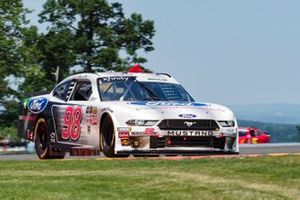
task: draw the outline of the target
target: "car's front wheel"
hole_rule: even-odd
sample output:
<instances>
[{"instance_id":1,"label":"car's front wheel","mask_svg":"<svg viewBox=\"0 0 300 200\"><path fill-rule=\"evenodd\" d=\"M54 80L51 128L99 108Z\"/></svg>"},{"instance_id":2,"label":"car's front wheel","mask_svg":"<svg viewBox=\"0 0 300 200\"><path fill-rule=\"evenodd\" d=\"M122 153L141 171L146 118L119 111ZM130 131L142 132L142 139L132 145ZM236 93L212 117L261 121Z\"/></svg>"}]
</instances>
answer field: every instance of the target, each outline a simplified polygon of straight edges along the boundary
<instances>
[{"instance_id":1,"label":"car's front wheel","mask_svg":"<svg viewBox=\"0 0 300 200\"><path fill-rule=\"evenodd\" d=\"M115 154L115 133L113 121L111 117L107 115L102 121L100 129L100 148L106 157L127 157L130 155L123 155Z\"/></svg>"}]
</instances>

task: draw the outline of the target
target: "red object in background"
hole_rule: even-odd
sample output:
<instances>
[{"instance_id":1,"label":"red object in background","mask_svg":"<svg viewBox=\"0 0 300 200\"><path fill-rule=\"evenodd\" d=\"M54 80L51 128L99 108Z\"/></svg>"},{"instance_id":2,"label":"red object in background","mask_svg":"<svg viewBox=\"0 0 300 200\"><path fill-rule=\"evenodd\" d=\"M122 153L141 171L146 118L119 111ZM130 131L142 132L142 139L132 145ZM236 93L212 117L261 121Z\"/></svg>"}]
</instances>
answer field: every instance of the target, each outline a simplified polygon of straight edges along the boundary
<instances>
[{"instance_id":1,"label":"red object in background","mask_svg":"<svg viewBox=\"0 0 300 200\"><path fill-rule=\"evenodd\" d=\"M242 144L250 144L265 143L269 143L271 138L270 134L267 133L257 128L251 127L240 127L238 131L239 133L239 143Z\"/></svg>"},{"instance_id":2,"label":"red object in background","mask_svg":"<svg viewBox=\"0 0 300 200\"><path fill-rule=\"evenodd\" d=\"M127 71L129 72L134 73L143 73L144 72L140 65L138 64L135 65L131 68Z\"/></svg>"}]
</instances>

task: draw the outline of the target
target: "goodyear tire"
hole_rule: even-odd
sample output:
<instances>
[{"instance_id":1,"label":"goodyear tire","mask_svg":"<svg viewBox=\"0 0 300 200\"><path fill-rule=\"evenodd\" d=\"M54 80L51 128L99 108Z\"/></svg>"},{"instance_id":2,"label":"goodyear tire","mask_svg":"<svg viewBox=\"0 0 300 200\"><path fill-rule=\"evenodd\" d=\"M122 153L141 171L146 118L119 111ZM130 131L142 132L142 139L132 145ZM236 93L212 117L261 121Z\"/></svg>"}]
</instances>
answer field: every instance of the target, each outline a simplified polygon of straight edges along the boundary
<instances>
[{"instance_id":1,"label":"goodyear tire","mask_svg":"<svg viewBox=\"0 0 300 200\"><path fill-rule=\"evenodd\" d=\"M49 149L47 133L47 126L46 121L44 118L40 118L36 123L35 129L34 131L34 135L35 149L37 154L40 159L49 159Z\"/></svg>"},{"instance_id":2,"label":"goodyear tire","mask_svg":"<svg viewBox=\"0 0 300 200\"><path fill-rule=\"evenodd\" d=\"M110 116L107 115L102 121L100 129L100 149L104 154L107 157L127 157L130 155L123 155L115 154L115 134L114 125L112 120Z\"/></svg>"},{"instance_id":3,"label":"goodyear tire","mask_svg":"<svg viewBox=\"0 0 300 200\"><path fill-rule=\"evenodd\" d=\"M40 159L61 159L65 157L65 152L58 152L54 154L56 155L50 155L49 139L49 135L47 127L47 123L45 119L43 118L39 118L36 123L36 125L34 131L34 137L35 149L37 154Z\"/></svg>"}]
</instances>

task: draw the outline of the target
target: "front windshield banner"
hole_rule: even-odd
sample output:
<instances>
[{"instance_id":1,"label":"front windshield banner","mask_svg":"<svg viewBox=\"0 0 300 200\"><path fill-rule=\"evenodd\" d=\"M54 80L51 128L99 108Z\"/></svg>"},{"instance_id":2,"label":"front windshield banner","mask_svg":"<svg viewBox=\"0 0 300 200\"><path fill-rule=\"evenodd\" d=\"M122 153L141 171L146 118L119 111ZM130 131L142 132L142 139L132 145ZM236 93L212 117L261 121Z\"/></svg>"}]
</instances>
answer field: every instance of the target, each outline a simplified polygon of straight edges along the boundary
<instances>
[{"instance_id":1,"label":"front windshield banner","mask_svg":"<svg viewBox=\"0 0 300 200\"><path fill-rule=\"evenodd\" d=\"M148 81L142 82L137 81L136 77L124 76L116 76L114 77L109 77L99 78L98 85L100 96L102 101L166 101L189 102L194 102L194 100L181 85L175 83L161 82L150 82Z\"/></svg>"}]
</instances>

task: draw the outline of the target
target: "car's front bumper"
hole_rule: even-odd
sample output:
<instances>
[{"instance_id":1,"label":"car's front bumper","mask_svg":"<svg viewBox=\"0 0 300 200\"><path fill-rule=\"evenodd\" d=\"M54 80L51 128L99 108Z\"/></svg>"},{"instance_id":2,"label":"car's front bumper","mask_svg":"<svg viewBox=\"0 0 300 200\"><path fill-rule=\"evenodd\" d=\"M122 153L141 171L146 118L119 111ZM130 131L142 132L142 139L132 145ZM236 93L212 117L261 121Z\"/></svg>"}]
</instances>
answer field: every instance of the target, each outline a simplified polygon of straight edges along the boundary
<instances>
[{"instance_id":1,"label":"car's front bumper","mask_svg":"<svg viewBox=\"0 0 300 200\"><path fill-rule=\"evenodd\" d=\"M152 153L156 153L163 154L164 152L178 154L178 152L188 153L189 152L226 152L235 153L239 152L238 141L237 128L233 128L229 129L221 129L217 131L212 131L208 134L200 131L190 132L178 131L180 132L155 130L150 133L152 135L138 134L135 133L144 133L140 130L132 129L132 133L126 138L116 138L116 153L123 152L131 153L134 152L138 152L142 154Z\"/></svg>"}]
</instances>

